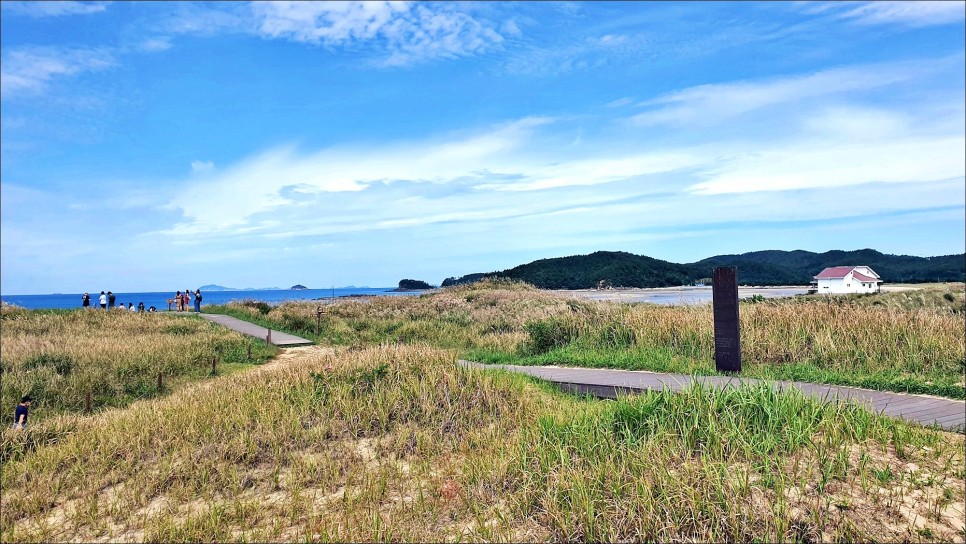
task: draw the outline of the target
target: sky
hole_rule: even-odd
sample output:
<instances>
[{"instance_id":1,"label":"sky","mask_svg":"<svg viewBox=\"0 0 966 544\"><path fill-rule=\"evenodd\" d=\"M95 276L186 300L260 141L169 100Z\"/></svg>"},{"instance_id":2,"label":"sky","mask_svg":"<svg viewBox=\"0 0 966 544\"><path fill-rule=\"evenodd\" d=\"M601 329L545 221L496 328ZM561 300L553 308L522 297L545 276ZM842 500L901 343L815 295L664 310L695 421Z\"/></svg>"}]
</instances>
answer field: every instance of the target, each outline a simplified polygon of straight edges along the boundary
<instances>
[{"instance_id":1,"label":"sky","mask_svg":"<svg viewBox=\"0 0 966 544\"><path fill-rule=\"evenodd\" d=\"M966 51L966 5L962 2L523 2L322 2L4 2L0 3L0 293L9 294L164 291L213 283L231 287L395 286L404 277L440 284L446 277L507 269L536 259L621 250L684 264L715 255L771 249L821 251L871 248L894 254L932 256L966 252Z\"/></svg>"}]
</instances>

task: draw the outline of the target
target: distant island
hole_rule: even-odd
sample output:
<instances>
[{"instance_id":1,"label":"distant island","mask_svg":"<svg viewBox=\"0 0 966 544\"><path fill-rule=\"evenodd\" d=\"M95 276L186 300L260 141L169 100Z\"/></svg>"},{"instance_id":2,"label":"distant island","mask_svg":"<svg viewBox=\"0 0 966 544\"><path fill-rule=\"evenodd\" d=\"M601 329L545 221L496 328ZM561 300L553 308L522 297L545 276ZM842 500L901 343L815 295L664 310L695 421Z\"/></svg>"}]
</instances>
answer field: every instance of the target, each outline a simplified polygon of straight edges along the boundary
<instances>
[{"instance_id":1,"label":"distant island","mask_svg":"<svg viewBox=\"0 0 966 544\"><path fill-rule=\"evenodd\" d=\"M399 281L398 288L392 291L399 292L421 290L425 290L434 289L435 287L424 281L409 279L404 279Z\"/></svg>"},{"instance_id":2,"label":"distant island","mask_svg":"<svg viewBox=\"0 0 966 544\"><path fill-rule=\"evenodd\" d=\"M801 250L789 251L773 250L759 251L736 255L719 255L688 264L679 264L625 252L600 251L591 254L538 260L501 271L446 278L442 283L443 287L475 282L485 277L520 279L543 289L586 289L608 287L649 288L697 284L709 284L713 269L720 266L737 266L740 285L807 285L813 277L827 267L846 265L864 265L872 267L888 283L909 283L966 281L966 254L926 257L884 254L870 248L852 251L835 250L822 253L815 253Z\"/></svg>"},{"instance_id":3,"label":"distant island","mask_svg":"<svg viewBox=\"0 0 966 544\"><path fill-rule=\"evenodd\" d=\"M290 290L307 290L310 289L305 286L300 284L293 285L295 286L290 287Z\"/></svg>"}]
</instances>

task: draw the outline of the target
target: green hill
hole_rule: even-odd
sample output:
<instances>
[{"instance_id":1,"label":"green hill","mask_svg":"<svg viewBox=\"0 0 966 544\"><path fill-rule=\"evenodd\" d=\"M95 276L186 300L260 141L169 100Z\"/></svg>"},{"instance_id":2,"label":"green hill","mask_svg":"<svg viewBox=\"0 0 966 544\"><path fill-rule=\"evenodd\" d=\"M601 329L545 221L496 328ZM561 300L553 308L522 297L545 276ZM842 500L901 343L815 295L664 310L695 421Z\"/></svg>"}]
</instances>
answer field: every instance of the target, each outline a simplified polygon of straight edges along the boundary
<instances>
[{"instance_id":1,"label":"green hill","mask_svg":"<svg viewBox=\"0 0 966 544\"><path fill-rule=\"evenodd\" d=\"M738 266L739 280L742 284L759 285L806 284L825 267L848 265L868 265L879 274L886 283L914 283L944 281L966 281L966 254L929 257L884 254L870 248L851 251L834 250L823 253L814 253L800 250L792 251L761 251L735 255L724 255L712 257L687 265L692 278L708 277L716 266Z\"/></svg>"},{"instance_id":2,"label":"green hill","mask_svg":"<svg viewBox=\"0 0 966 544\"><path fill-rule=\"evenodd\" d=\"M874 269L885 282L894 283L909 282L966 281L966 254L926 257L884 254L870 248L852 251L833 250L821 254L800 250L791 251L771 250L753 252L737 255L719 255L688 264L679 264L624 252L599 251L588 255L543 259L498 272L470 274L459 278L447 278L442 286L473 282L484 277L501 277L522 280L544 289L580 289L593 288L603 285L617 287L660 287L689 284L710 277L714 268L720 266L738 266L738 281L744 285L805 285L825 267L845 265L867 265Z\"/></svg>"}]
</instances>

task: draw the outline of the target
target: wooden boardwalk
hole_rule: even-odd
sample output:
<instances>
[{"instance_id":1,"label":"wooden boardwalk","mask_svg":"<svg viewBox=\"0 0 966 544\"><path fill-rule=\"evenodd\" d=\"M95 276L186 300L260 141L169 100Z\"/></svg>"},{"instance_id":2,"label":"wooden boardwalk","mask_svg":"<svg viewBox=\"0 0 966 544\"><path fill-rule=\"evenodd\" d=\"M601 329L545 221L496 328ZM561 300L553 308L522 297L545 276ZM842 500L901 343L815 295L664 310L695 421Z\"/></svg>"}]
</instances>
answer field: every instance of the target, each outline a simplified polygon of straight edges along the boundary
<instances>
[{"instance_id":1,"label":"wooden boardwalk","mask_svg":"<svg viewBox=\"0 0 966 544\"><path fill-rule=\"evenodd\" d=\"M694 382L721 388L735 386L741 383L755 384L764 382L758 379L721 376L695 376L638 371L547 366L489 365L461 360L463 366L478 368L496 368L519 372L547 380L568 391L605 398L615 398L619 394L639 393L646 390L662 390L679 391ZM795 388L809 396L824 401L851 400L863 405L878 413L925 425L937 425L946 430L960 432L966 431L966 401L929 396L869 390L851 387L784 381L770 382L780 389Z\"/></svg>"},{"instance_id":2,"label":"wooden boardwalk","mask_svg":"<svg viewBox=\"0 0 966 544\"><path fill-rule=\"evenodd\" d=\"M244 334L258 338L262 340L266 340L268 333L268 329L264 327L242 320L227 315L200 313L201 317L215 323ZM312 345L312 341L279 331L271 330L271 343L277 346L284 347L288 347Z\"/></svg>"}]
</instances>

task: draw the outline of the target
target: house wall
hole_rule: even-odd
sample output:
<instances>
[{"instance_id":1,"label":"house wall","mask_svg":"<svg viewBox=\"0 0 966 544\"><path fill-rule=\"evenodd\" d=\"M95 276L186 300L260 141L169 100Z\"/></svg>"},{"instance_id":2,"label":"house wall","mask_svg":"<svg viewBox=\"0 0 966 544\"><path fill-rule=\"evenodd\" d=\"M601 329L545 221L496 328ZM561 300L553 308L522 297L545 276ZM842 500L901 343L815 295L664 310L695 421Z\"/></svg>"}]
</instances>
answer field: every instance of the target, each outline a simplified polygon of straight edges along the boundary
<instances>
[{"instance_id":1,"label":"house wall","mask_svg":"<svg viewBox=\"0 0 966 544\"><path fill-rule=\"evenodd\" d=\"M869 293L876 292L875 282L862 282L853 278L852 274L850 273L844 278L821 279L817 280L818 293L831 294L864 293Z\"/></svg>"}]
</instances>

